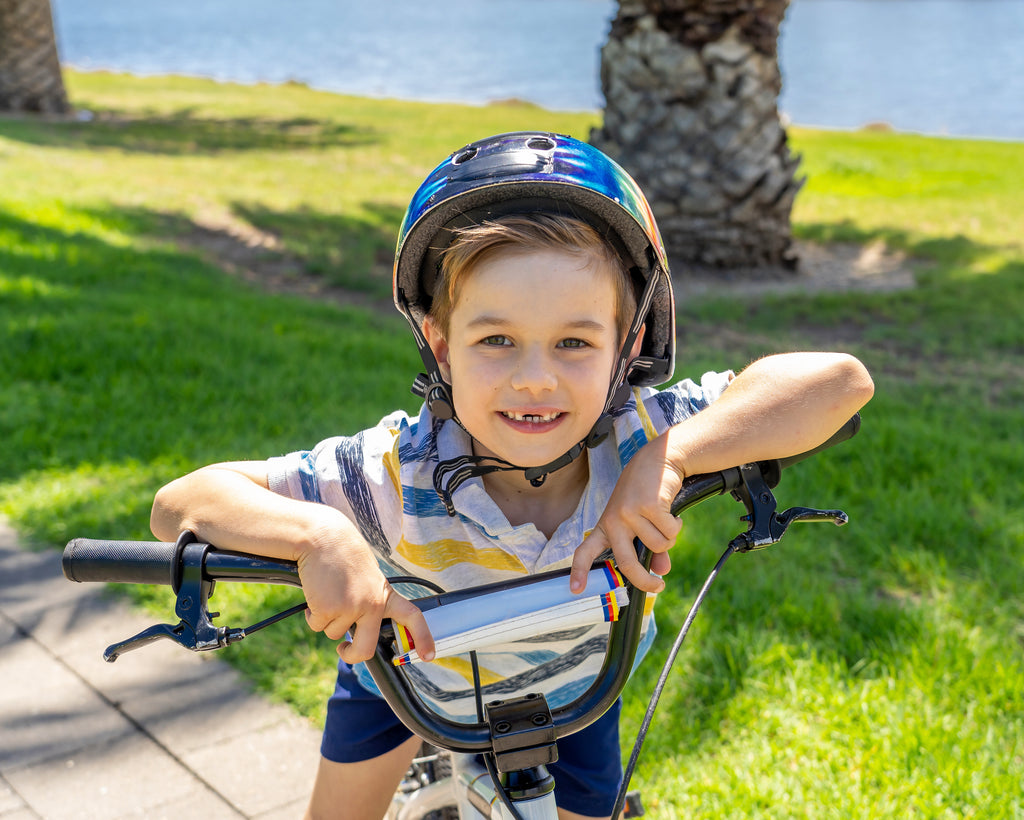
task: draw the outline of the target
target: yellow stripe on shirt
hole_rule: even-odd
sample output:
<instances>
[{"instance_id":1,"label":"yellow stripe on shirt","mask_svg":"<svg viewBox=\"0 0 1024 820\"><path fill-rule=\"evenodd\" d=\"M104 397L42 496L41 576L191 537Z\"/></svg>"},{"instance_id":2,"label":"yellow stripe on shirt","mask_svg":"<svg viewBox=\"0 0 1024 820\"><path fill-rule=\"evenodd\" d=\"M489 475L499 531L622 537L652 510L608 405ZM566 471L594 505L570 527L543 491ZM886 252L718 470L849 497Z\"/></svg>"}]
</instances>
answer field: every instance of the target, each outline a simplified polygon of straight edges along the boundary
<instances>
[{"instance_id":1,"label":"yellow stripe on shirt","mask_svg":"<svg viewBox=\"0 0 1024 820\"><path fill-rule=\"evenodd\" d=\"M420 568L436 572L441 572L456 565L466 563L489 569L515 572L519 574L527 574L528 570L519 558L498 548L477 548L468 541L449 539L443 539L424 544L416 544L408 541L403 537L395 548L396 552L412 564Z\"/></svg>"},{"instance_id":2,"label":"yellow stripe on shirt","mask_svg":"<svg viewBox=\"0 0 1024 820\"><path fill-rule=\"evenodd\" d=\"M395 493L398 498L402 498L402 491L400 481L400 465L399 450L400 440L397 428L394 432L394 439L392 449L388 452L384 454L382 459L383 465L391 480Z\"/></svg>"},{"instance_id":3,"label":"yellow stripe on shirt","mask_svg":"<svg viewBox=\"0 0 1024 820\"><path fill-rule=\"evenodd\" d=\"M469 683L473 683L473 676L471 663L460 655L434 660L432 664L447 669L461 676ZM504 677L480 665L479 669L481 685L485 686L504 680Z\"/></svg>"},{"instance_id":4,"label":"yellow stripe on shirt","mask_svg":"<svg viewBox=\"0 0 1024 820\"><path fill-rule=\"evenodd\" d=\"M643 431L648 441L652 441L658 434L643 402L639 388L633 388L635 402L638 416L640 420Z\"/></svg>"}]
</instances>

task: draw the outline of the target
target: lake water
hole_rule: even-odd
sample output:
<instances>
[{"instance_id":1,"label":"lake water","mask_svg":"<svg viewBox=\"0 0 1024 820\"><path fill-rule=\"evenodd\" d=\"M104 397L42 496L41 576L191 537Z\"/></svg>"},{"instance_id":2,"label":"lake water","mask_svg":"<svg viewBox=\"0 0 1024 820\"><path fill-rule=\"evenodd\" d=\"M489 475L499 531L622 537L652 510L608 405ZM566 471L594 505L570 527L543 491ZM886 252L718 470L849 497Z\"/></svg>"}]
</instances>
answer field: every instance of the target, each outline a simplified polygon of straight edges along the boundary
<instances>
[{"instance_id":1,"label":"lake water","mask_svg":"<svg viewBox=\"0 0 1024 820\"><path fill-rule=\"evenodd\" d=\"M617 6L614 0L345 0L133 0L52 0L62 60L77 67L117 69L139 74L181 73L244 82L297 80L319 89L376 96L483 103L495 99L521 98L555 109L591 109L603 106L598 77L600 49ZM779 106L794 123L854 129L870 122L886 122L900 130L1024 140L1024 0L792 0L780 36L780 60L784 84Z\"/></svg>"}]
</instances>

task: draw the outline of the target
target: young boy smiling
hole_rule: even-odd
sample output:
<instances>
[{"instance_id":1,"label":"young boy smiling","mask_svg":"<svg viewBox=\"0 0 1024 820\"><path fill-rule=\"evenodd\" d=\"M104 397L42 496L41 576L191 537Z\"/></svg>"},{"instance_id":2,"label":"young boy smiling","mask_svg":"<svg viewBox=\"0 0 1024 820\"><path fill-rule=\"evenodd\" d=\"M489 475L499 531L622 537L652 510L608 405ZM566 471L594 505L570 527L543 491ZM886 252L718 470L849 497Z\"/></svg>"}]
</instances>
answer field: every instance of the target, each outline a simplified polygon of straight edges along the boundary
<instances>
[{"instance_id":1,"label":"young boy smiling","mask_svg":"<svg viewBox=\"0 0 1024 820\"><path fill-rule=\"evenodd\" d=\"M375 692L360 663L373 653L383 617L406 625L422 658L432 658L433 642L419 609L389 587L387 575L414 574L450 590L571 565L574 592L597 556L610 550L622 572L642 590L658 592L681 524L668 510L685 476L809 450L826 439L872 396L872 382L860 362L845 354L803 353L760 358L734 377L730 370L656 390L672 374L675 353L674 306L664 251L645 199L625 173L595 149L560 135L525 133L488 138L456 152L429 176L414 197L403 225L395 264L395 299L417 342L426 369L413 388L426 400L417 418L395 412L374 428L270 461L211 465L167 485L155 498L151 527L158 538L172 541L183 528L224 549L239 549L297 561L309 608L308 625L339 641L339 682L328 707L321 762L309 810L310 817L380 818L418 745ZM508 698L540 689L555 706L585 689L600 666L607 630L603 625L559 632L480 653L485 695ZM595 724L559 742L560 760L553 767L560 818L605 817L611 812L620 774L617 705ZM471 716L472 692L464 661L447 659L414 667L413 675L424 696L451 717ZM635 559L634 536L656 553L650 574ZM648 621L643 652L653 638L653 618Z\"/></svg>"}]
</instances>

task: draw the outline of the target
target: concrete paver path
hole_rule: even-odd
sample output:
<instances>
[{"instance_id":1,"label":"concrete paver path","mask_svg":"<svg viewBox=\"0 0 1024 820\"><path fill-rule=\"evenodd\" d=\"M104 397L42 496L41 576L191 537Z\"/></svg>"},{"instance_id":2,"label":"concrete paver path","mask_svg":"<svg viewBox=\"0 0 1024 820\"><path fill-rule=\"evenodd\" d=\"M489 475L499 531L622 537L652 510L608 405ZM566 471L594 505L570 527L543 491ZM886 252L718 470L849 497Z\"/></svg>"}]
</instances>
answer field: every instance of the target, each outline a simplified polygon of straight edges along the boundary
<instances>
[{"instance_id":1,"label":"concrete paver path","mask_svg":"<svg viewBox=\"0 0 1024 820\"><path fill-rule=\"evenodd\" d=\"M254 695L235 671L216 657L191 653L165 642L124 655L113 665L101 659L104 648L147 627L152 622L105 595L101 585L71 583L62 576L59 551L30 551L20 546L15 532L0 518L0 820L142 817L153 820L193 817L273 820L302 817L319 760L319 731L287 709Z\"/></svg>"}]
</instances>

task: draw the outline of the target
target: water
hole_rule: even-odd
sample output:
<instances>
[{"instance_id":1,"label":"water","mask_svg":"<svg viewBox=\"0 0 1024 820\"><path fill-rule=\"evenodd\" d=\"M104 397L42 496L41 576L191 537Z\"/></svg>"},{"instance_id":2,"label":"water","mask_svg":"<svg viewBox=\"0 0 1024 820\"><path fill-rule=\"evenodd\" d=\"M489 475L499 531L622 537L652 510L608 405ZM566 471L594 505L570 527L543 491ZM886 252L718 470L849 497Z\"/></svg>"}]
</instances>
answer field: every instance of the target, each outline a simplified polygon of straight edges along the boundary
<instances>
[{"instance_id":1,"label":"water","mask_svg":"<svg viewBox=\"0 0 1024 820\"><path fill-rule=\"evenodd\" d=\"M779 105L798 123L848 128L883 120L898 129L930 133L1024 139L1024 3L1017 0L794 0L780 34L780 64L785 82Z\"/></svg>"},{"instance_id":2,"label":"water","mask_svg":"<svg viewBox=\"0 0 1024 820\"><path fill-rule=\"evenodd\" d=\"M612 0L332 0L174 0L134 0L52 0L63 61L84 68L108 68L142 74L179 73L245 82L294 80L331 91L435 101L447 100L477 103L510 98L526 99L553 109L591 109L603 106L599 83L599 52L618 4ZM785 81L779 107L796 123L852 129L870 122L886 122L900 130L1024 140L1024 8L1023 0L793 0L780 36L780 63Z\"/></svg>"}]
</instances>

